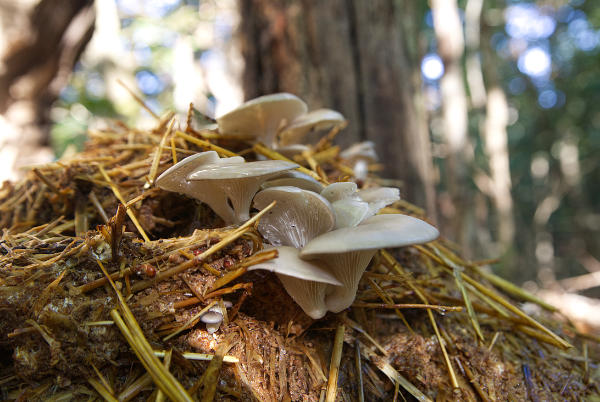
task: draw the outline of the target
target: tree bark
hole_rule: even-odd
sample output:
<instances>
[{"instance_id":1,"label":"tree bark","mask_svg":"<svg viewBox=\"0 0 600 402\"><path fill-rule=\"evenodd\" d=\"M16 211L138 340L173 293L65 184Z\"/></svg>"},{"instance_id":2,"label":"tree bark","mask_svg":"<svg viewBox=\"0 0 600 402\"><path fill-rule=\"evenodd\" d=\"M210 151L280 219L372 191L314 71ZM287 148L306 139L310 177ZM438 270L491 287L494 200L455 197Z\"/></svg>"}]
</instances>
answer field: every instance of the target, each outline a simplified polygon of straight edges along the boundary
<instances>
[{"instance_id":1,"label":"tree bark","mask_svg":"<svg viewBox=\"0 0 600 402\"><path fill-rule=\"evenodd\" d=\"M0 3L0 38L0 89L0 154L3 162L0 180L17 178L16 169L18 165L25 165L39 161L40 150L46 149L46 158L49 153L47 148L50 123L50 106L66 83L69 75L75 63L92 34L94 23L93 0L44 0L25 2L5 0Z\"/></svg>"},{"instance_id":2,"label":"tree bark","mask_svg":"<svg viewBox=\"0 0 600 402\"><path fill-rule=\"evenodd\" d=\"M246 64L243 79L244 94L247 99L270 93L283 91L296 94L306 100L310 108L328 107L343 112L350 124L338 138L340 145L345 146L361 141L370 140L375 142L387 176L402 180L404 197L434 213L433 171L426 117L418 92L420 75L415 66L418 62L409 52L416 47L416 36L409 35L411 18L418 19L412 3L407 1L378 0L368 1L345 0L315 1L241 0L241 29L242 51Z\"/></svg>"}]
</instances>

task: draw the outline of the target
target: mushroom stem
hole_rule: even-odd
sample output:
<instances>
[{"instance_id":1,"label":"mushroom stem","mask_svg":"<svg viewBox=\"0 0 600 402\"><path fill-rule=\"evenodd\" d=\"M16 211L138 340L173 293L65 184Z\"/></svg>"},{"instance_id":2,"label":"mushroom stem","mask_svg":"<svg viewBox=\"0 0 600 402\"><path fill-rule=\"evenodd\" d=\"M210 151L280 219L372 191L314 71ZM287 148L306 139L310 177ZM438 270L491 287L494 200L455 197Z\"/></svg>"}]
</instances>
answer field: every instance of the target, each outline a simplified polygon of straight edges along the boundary
<instances>
[{"instance_id":1,"label":"mushroom stem","mask_svg":"<svg viewBox=\"0 0 600 402\"><path fill-rule=\"evenodd\" d=\"M341 284L327 269L310 261L301 260L298 256L299 250L293 247L282 246L275 248L278 252L277 258L254 265L248 268L249 271L258 269L271 271L276 273L287 292L292 298L303 310L306 314L315 319L321 318L327 313L327 308L324 301L327 287Z\"/></svg>"},{"instance_id":2,"label":"mushroom stem","mask_svg":"<svg viewBox=\"0 0 600 402\"><path fill-rule=\"evenodd\" d=\"M307 315L314 319L322 318L326 314L328 309L325 302L326 291L330 287L334 288L339 286L325 284L325 283L301 279L278 273L277 275L287 292L302 309ZM297 296L302 294L302 297Z\"/></svg>"},{"instance_id":3,"label":"mushroom stem","mask_svg":"<svg viewBox=\"0 0 600 402\"><path fill-rule=\"evenodd\" d=\"M337 254L321 255L318 260L321 266L326 266L329 272L335 276L345 286L336 286L328 285L325 298L325 302L327 310L337 313L349 307L354 301L360 280L371 260L377 250L360 250L356 251Z\"/></svg>"},{"instance_id":4,"label":"mushroom stem","mask_svg":"<svg viewBox=\"0 0 600 402\"><path fill-rule=\"evenodd\" d=\"M249 213L252 200L247 194L254 194L259 190L262 180L252 180L248 179L243 185L239 180L222 180L220 188L214 190L214 194L220 194L220 200L218 200L210 207L229 224L233 223L236 224L243 222L249 219Z\"/></svg>"}]
</instances>

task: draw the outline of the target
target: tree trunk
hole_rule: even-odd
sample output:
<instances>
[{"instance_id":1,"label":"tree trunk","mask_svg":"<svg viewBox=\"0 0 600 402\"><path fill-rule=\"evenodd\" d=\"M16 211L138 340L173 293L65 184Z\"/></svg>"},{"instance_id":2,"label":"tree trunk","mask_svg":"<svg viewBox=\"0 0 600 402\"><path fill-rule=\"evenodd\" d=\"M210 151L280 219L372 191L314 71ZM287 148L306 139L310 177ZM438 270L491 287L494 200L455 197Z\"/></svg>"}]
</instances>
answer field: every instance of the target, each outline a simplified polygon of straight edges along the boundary
<instances>
[{"instance_id":1,"label":"tree trunk","mask_svg":"<svg viewBox=\"0 0 600 402\"><path fill-rule=\"evenodd\" d=\"M18 178L16 167L41 161L48 158L51 153L47 147L50 122L49 114L50 106L66 83L69 75L82 50L91 37L94 24L93 0L45 0L22 2L14 0L0 2L0 55L0 160L2 164L0 171L0 181Z\"/></svg>"},{"instance_id":2,"label":"tree trunk","mask_svg":"<svg viewBox=\"0 0 600 402\"><path fill-rule=\"evenodd\" d=\"M350 124L338 138L339 145L346 146L359 141L372 140L377 144L377 151L385 167L384 175L402 180L404 184L403 195L412 202L427 208L430 214L434 213L433 171L425 112L417 92L420 76L415 66L417 61L410 54L411 47L415 48L416 36L410 34L410 23L419 18L411 2L386 0L363 1L347 0L315 1L241 0L242 52L247 65L242 80L246 99L269 93L283 91L296 94L306 100L310 108L329 107L343 112Z\"/></svg>"}]
</instances>

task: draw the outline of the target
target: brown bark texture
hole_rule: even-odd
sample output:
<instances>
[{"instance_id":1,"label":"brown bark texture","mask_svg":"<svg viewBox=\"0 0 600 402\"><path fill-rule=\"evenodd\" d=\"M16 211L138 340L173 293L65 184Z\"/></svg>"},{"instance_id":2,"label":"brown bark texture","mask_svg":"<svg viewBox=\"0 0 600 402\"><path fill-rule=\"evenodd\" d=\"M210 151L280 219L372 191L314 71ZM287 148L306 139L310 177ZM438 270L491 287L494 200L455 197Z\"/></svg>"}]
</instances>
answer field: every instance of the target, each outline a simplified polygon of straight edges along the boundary
<instances>
[{"instance_id":1,"label":"brown bark texture","mask_svg":"<svg viewBox=\"0 0 600 402\"><path fill-rule=\"evenodd\" d=\"M17 157L17 160L28 159L40 148L47 144L50 124L49 114L51 105L67 82L68 77L81 53L92 35L94 24L95 14L92 0L43 0L28 2L23 2L16 0L2 0L0 3L1 35L4 39L0 49L0 114L5 125L9 127L11 134L0 139L0 147L13 148L24 158Z\"/></svg>"},{"instance_id":2,"label":"brown bark texture","mask_svg":"<svg viewBox=\"0 0 600 402\"><path fill-rule=\"evenodd\" d=\"M403 180L403 196L433 213L434 197L431 153L425 113L418 92L419 73L409 51L417 40L410 32L410 2L386 0L361 1L347 0L315 1L242 0L240 4L242 17L241 30L242 51L246 64L243 79L244 94L247 99L274 92L291 92L306 100L310 109L325 107L336 109L344 114L349 121L349 125L337 140L342 147L361 141L370 140L376 143L378 155L385 166L384 176Z\"/></svg>"}]
</instances>

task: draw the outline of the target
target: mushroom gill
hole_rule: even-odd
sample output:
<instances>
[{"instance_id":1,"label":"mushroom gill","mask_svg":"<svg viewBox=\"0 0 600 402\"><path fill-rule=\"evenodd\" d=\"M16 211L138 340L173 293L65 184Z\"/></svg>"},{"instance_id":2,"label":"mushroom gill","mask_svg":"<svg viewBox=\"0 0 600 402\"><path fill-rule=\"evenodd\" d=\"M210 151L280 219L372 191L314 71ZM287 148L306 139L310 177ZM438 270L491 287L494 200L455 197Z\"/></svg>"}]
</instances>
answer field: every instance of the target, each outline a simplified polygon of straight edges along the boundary
<instances>
[{"instance_id":1,"label":"mushroom gill","mask_svg":"<svg viewBox=\"0 0 600 402\"><path fill-rule=\"evenodd\" d=\"M284 171L293 169L299 166L290 162L269 160L267 161L245 162L242 157L219 158L216 152L209 151L194 155L184 159L161 174L156 181L157 186L168 191L178 192L197 199L207 204L228 224L234 224L242 222L249 218L249 211L252 199L263 182L280 174Z\"/></svg>"},{"instance_id":2,"label":"mushroom gill","mask_svg":"<svg viewBox=\"0 0 600 402\"><path fill-rule=\"evenodd\" d=\"M254 206L261 211L274 200L278 203L263 216L259 223L258 230L270 243L277 246L281 245L302 248L309 240L334 228L335 218L331 205L325 198L314 192L290 186L278 186L267 188L257 193L254 199Z\"/></svg>"},{"instance_id":3,"label":"mushroom gill","mask_svg":"<svg viewBox=\"0 0 600 402\"><path fill-rule=\"evenodd\" d=\"M328 232L311 240L300 252L300 258L313 261L320 266L325 266L344 286L329 287L325 300L328 310L335 312L339 312L351 305L355 298L359 282L371 259L378 249L425 243L433 240L439 236L438 230L429 224L421 220L410 216L397 214L373 216L356 227L347 227Z\"/></svg>"},{"instance_id":4,"label":"mushroom gill","mask_svg":"<svg viewBox=\"0 0 600 402\"><path fill-rule=\"evenodd\" d=\"M289 162L274 160L267 160L237 164L216 164L201 166L188 176L187 180L193 182L194 192L192 196L206 203L220 216L224 219L227 224L235 224L248 220L250 207L253 198L263 182L283 171L298 168L296 164Z\"/></svg>"}]
</instances>

